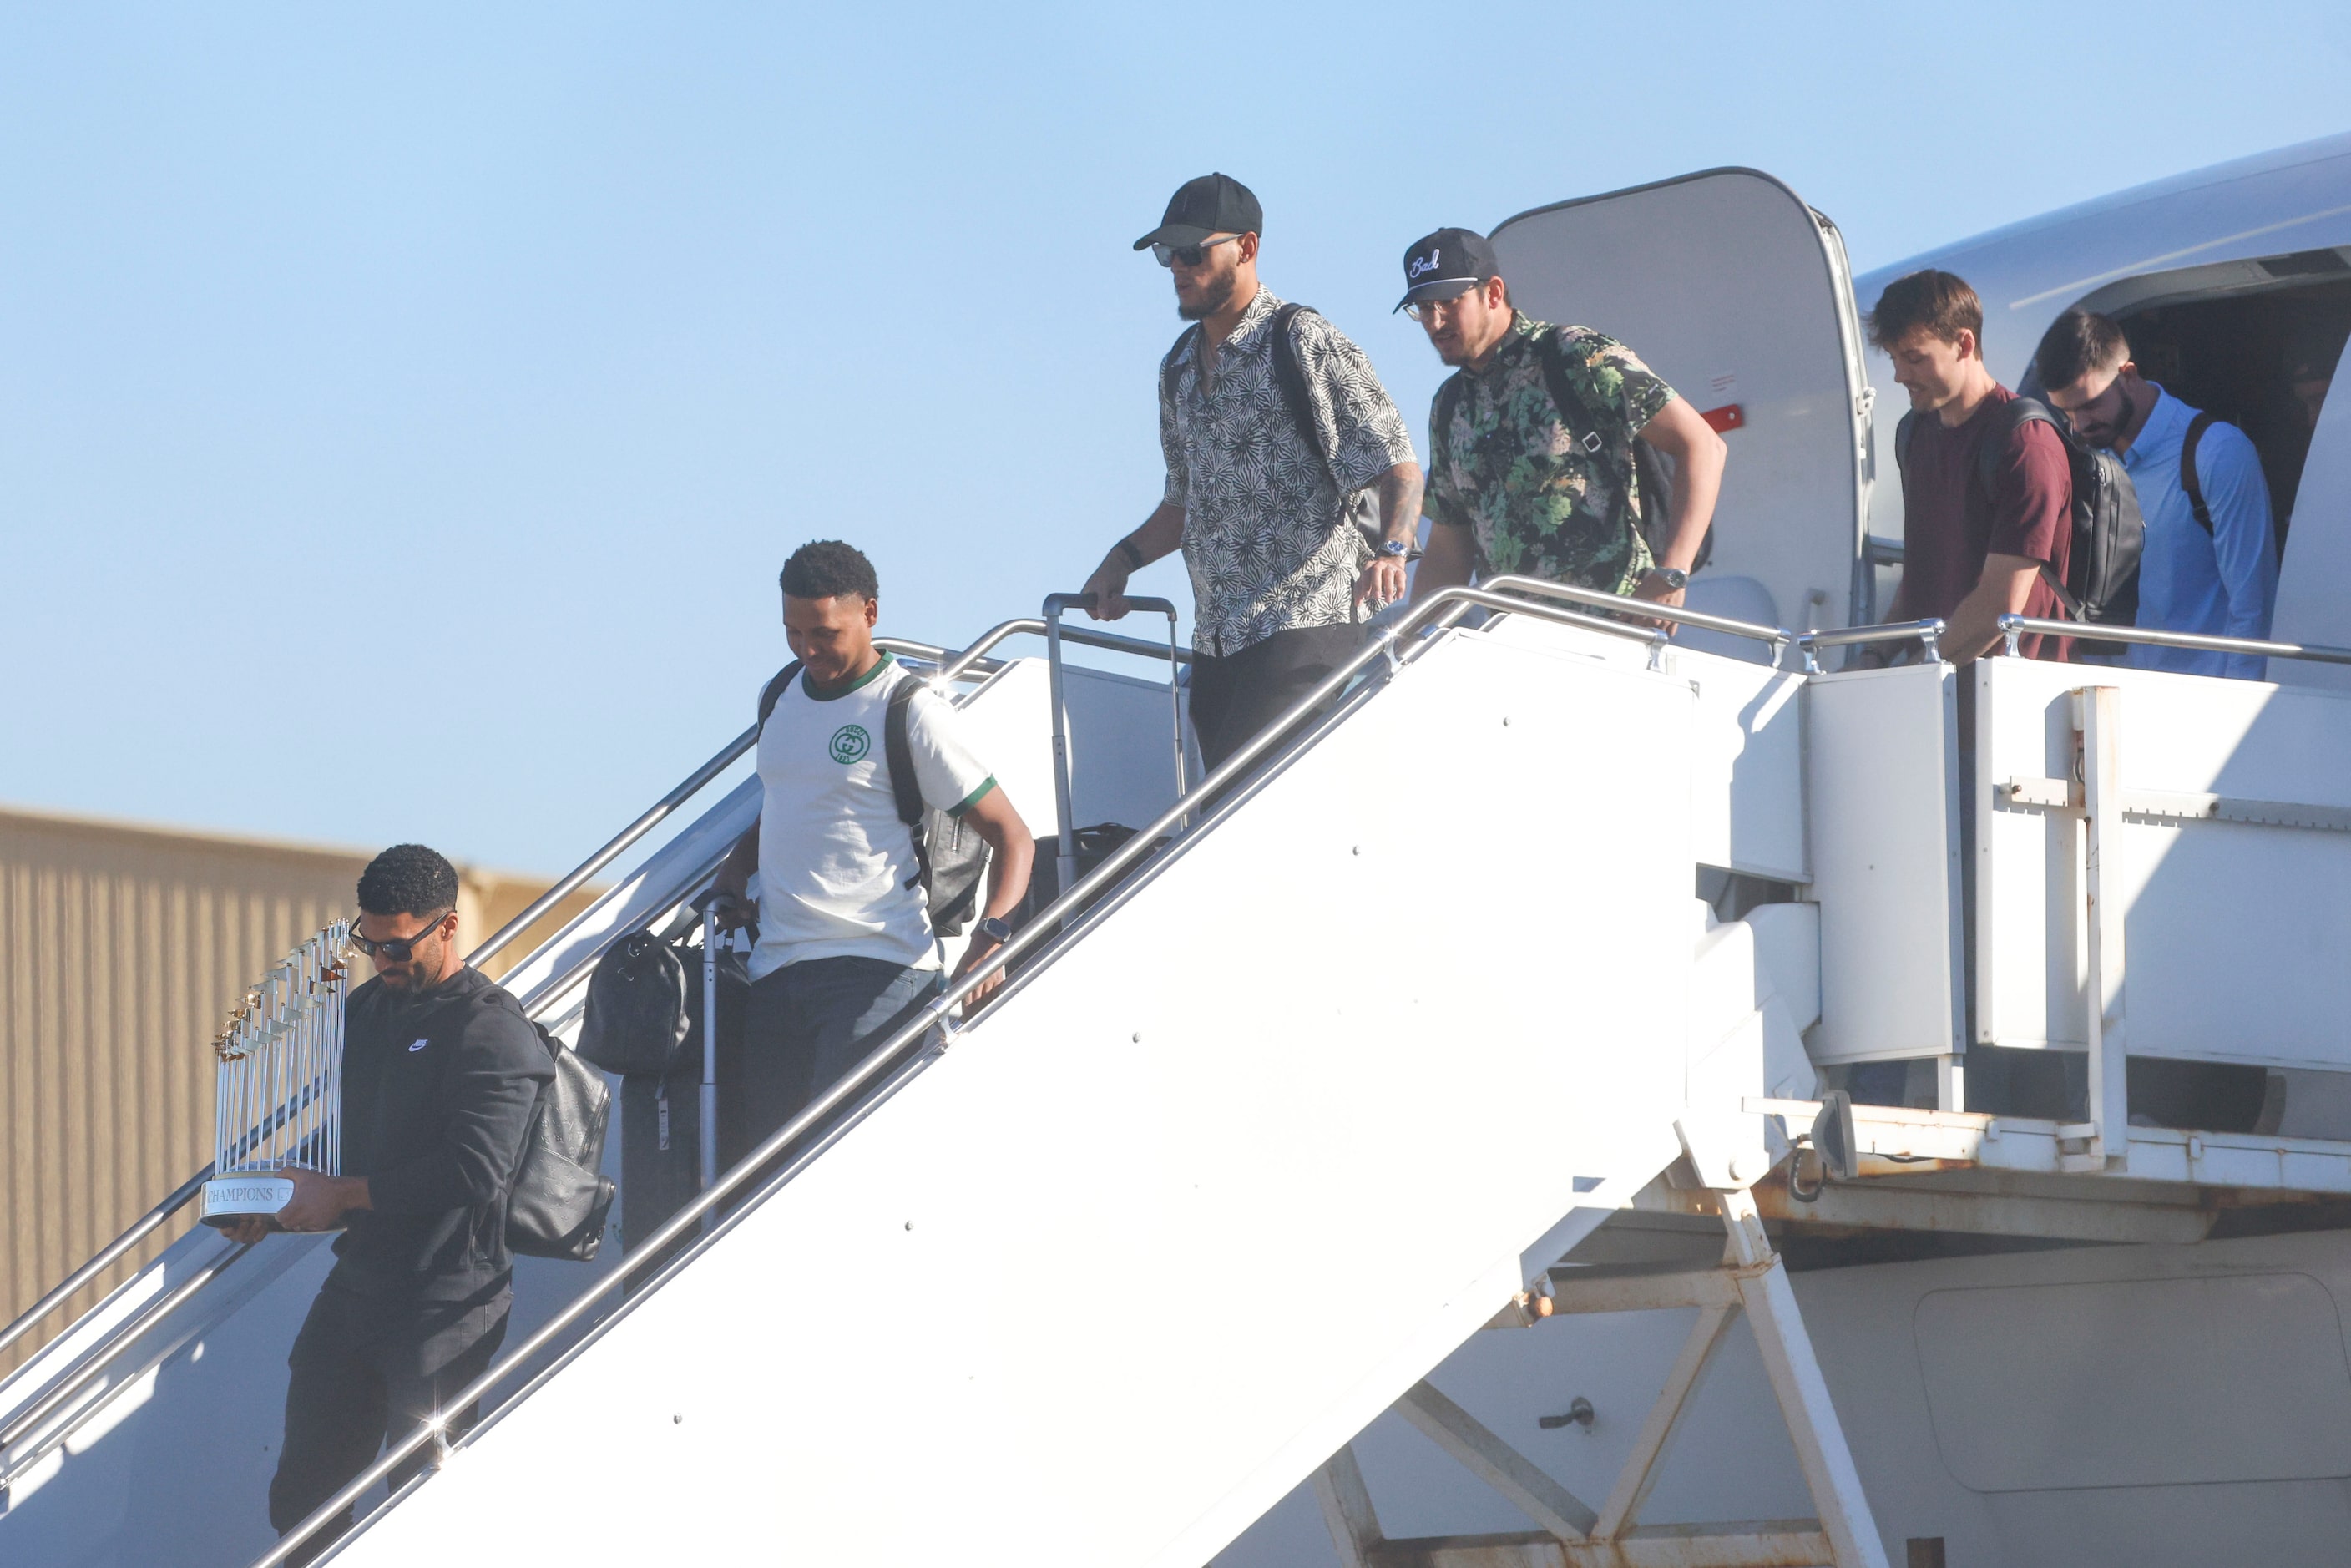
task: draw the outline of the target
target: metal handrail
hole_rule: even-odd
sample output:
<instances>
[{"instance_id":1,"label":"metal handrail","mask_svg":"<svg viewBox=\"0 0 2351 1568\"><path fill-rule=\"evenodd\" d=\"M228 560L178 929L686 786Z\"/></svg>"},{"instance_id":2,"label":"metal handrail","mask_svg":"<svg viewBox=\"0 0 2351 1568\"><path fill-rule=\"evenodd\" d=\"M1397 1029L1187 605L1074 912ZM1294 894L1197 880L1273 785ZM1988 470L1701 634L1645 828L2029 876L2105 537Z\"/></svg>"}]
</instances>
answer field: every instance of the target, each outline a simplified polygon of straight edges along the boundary
<instances>
[{"instance_id":1,"label":"metal handrail","mask_svg":"<svg viewBox=\"0 0 2351 1568\"><path fill-rule=\"evenodd\" d=\"M2021 638L2026 634L2041 634L2097 641L2256 655L2351 665L2351 649L2338 647L2173 632L2151 628L2113 626L2002 614L1995 622L2004 638L2004 655L2021 657Z\"/></svg>"},{"instance_id":2,"label":"metal handrail","mask_svg":"<svg viewBox=\"0 0 2351 1568\"><path fill-rule=\"evenodd\" d=\"M476 967L509 945L556 904L643 837L746 752L758 737L754 726L709 759L591 856L467 956L466 963ZM210 1161L203 1168L0 1332L0 1351L25 1335L70 1297L183 1207L214 1173Z\"/></svg>"},{"instance_id":3,"label":"metal handrail","mask_svg":"<svg viewBox=\"0 0 2351 1568\"><path fill-rule=\"evenodd\" d=\"M202 1169L6 1326L0 1333L0 1352L5 1350L177 1212L214 1174L214 1165L208 1162Z\"/></svg>"},{"instance_id":4,"label":"metal handrail","mask_svg":"<svg viewBox=\"0 0 2351 1568\"><path fill-rule=\"evenodd\" d=\"M31 1402L0 1431L0 1451L7 1450L107 1372L126 1348L156 1323L162 1322L213 1280L252 1250L252 1243L230 1243L183 1282L134 1314L102 1344L95 1347L40 1390ZM14 1481L21 1468L0 1475L0 1490Z\"/></svg>"},{"instance_id":5,"label":"metal handrail","mask_svg":"<svg viewBox=\"0 0 2351 1568\"><path fill-rule=\"evenodd\" d=\"M520 914L467 955L466 963L475 968L509 945L559 903L624 852L746 753L758 741L758 725L745 730L598 851L551 886Z\"/></svg>"},{"instance_id":6,"label":"metal handrail","mask_svg":"<svg viewBox=\"0 0 2351 1568\"><path fill-rule=\"evenodd\" d=\"M467 963L477 964L508 945L558 901L630 847L727 768L757 741L757 725L713 757L519 915L468 955ZM241 1251L221 1254L161 1299L119 1326L35 1396L35 1406L0 1431L0 1449L54 1410L62 1394L77 1393L118 1361L144 1333L245 1254ZM0 1333L0 1350L18 1340L184 1207L214 1172L210 1162ZM942 660L941 680L952 679L977 664L997 665L983 656L987 648L1021 631L1045 632L1043 622L1029 618L1002 623L961 653L904 639L876 639L876 644ZM1070 632L1071 639L1112 650L1163 657L1165 651L1151 643L1105 632Z\"/></svg>"},{"instance_id":7,"label":"metal handrail","mask_svg":"<svg viewBox=\"0 0 2351 1568\"><path fill-rule=\"evenodd\" d=\"M1541 595L1630 615L1666 621L1768 643L1772 649L1772 662L1776 664L1782 650L1797 637L1789 630L1649 601L1524 575L1509 574L1484 580L1479 586L1489 591Z\"/></svg>"},{"instance_id":8,"label":"metal handrail","mask_svg":"<svg viewBox=\"0 0 2351 1568\"><path fill-rule=\"evenodd\" d=\"M1029 955L1056 933L1062 919L1082 909L1148 853L1187 811L1191 802L1182 799L1064 891L991 956L992 962L949 984L940 995L640 1244L640 1256L657 1259L671 1243L699 1228L702 1217L736 1195L752 1176L879 1078L991 975ZM1373 641L1267 725L1203 779L1195 793L1205 798L1227 789L1287 737L1291 727L1344 692L1366 667L1384 659L1394 670L1424 653L1435 640L1401 643L1405 633L1450 624L1469 609L1480 607L1607 632L1647 643L1655 656L1668 642L1663 632L1513 599L1481 588L1446 588L1416 604L1398 624ZM387 1448L372 1463L287 1532L249 1568L277 1568L314 1533L428 1442L445 1453L467 1444L487 1421L453 1437L436 1419ZM596 1281L475 1379L444 1401L444 1410L471 1407L517 1367L539 1353L633 1272L625 1263ZM657 1292L719 1233L700 1239L599 1327L608 1327ZM772 1179L777 1186L792 1180L797 1172L789 1169Z\"/></svg>"},{"instance_id":9,"label":"metal handrail","mask_svg":"<svg viewBox=\"0 0 2351 1568\"><path fill-rule=\"evenodd\" d=\"M1917 640L1929 661L1939 658L1938 643L1947 631L1947 622L1937 617L1909 622L1871 625L1832 631L1806 632L1794 639L1804 659L1806 674L1822 674L1814 654L1821 648L1876 643Z\"/></svg>"}]
</instances>

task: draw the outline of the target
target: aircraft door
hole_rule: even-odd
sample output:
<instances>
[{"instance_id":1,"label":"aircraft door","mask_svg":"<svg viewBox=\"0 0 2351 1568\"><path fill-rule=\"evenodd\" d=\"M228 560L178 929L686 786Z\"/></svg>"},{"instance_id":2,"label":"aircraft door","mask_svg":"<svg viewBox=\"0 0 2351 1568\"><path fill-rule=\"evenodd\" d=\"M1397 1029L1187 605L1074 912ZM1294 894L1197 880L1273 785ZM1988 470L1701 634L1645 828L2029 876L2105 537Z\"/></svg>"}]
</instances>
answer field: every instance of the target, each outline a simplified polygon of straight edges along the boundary
<instances>
[{"instance_id":1,"label":"aircraft door","mask_svg":"<svg viewBox=\"0 0 2351 1568\"><path fill-rule=\"evenodd\" d=\"M2320 410L2303 470L2280 567L2277 598L2273 617L2273 636L2281 641L2351 648L2351 396L2336 395L2332 388ZM2278 659L2268 662L2267 677L2279 683L2351 689L2351 666Z\"/></svg>"},{"instance_id":2,"label":"aircraft door","mask_svg":"<svg viewBox=\"0 0 2351 1568\"><path fill-rule=\"evenodd\" d=\"M1871 614L1862 559L1869 481L1868 385L1844 245L1834 227L1779 181L1753 170L1722 169L1531 211L1504 222L1490 236L1515 303L1536 319L1587 326L1624 341L1723 433L1729 454L1710 561L1692 585L1692 605L1750 617L1761 612L1760 584L1779 623L1797 630L1844 627Z\"/></svg>"}]
</instances>

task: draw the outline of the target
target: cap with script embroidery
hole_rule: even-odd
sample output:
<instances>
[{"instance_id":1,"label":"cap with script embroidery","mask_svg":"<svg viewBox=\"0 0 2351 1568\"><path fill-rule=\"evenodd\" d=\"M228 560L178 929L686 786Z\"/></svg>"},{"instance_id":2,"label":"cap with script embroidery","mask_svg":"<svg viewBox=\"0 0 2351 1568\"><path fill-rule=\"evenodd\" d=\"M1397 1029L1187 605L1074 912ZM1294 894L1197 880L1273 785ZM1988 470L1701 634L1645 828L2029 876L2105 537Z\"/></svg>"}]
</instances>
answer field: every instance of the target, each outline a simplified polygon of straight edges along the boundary
<instances>
[{"instance_id":1,"label":"cap with script embroidery","mask_svg":"<svg viewBox=\"0 0 2351 1568\"><path fill-rule=\"evenodd\" d=\"M1405 255L1404 262L1408 289L1395 308L1422 301L1455 298L1499 274L1492 247L1483 236L1468 229L1444 227L1414 243Z\"/></svg>"}]
</instances>

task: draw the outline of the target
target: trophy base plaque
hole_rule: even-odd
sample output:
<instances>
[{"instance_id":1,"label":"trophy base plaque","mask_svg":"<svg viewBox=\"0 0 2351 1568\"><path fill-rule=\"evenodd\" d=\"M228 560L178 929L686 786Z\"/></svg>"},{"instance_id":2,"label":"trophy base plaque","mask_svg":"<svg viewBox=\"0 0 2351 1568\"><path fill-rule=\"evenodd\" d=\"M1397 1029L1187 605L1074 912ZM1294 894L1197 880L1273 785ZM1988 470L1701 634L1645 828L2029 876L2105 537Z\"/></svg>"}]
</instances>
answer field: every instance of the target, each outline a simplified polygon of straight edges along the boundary
<instances>
[{"instance_id":1,"label":"trophy base plaque","mask_svg":"<svg viewBox=\"0 0 2351 1568\"><path fill-rule=\"evenodd\" d=\"M295 1186L289 1177L261 1173L253 1173L212 1178L202 1188L200 1218L204 1222L222 1228L249 1218L273 1217L292 1199Z\"/></svg>"}]
</instances>

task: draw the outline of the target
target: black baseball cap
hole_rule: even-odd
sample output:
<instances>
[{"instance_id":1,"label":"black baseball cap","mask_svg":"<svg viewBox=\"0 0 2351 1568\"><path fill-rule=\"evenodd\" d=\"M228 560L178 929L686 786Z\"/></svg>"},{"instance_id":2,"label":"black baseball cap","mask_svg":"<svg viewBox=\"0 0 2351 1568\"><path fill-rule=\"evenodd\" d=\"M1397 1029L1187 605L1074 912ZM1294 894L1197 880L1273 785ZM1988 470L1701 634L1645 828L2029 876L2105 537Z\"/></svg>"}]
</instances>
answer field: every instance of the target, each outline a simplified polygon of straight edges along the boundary
<instances>
[{"instance_id":1,"label":"black baseball cap","mask_svg":"<svg viewBox=\"0 0 2351 1568\"><path fill-rule=\"evenodd\" d=\"M1141 251L1155 244L1194 246L1216 234L1262 233L1262 212L1259 201L1247 187L1228 175L1217 172L1192 179L1178 189L1166 207L1161 225L1134 242L1134 250Z\"/></svg>"},{"instance_id":2,"label":"black baseball cap","mask_svg":"<svg viewBox=\"0 0 2351 1568\"><path fill-rule=\"evenodd\" d=\"M1395 309L1416 302L1455 298L1498 275L1499 270L1491 246L1482 235L1465 228L1443 227L1414 243L1406 251L1404 264L1408 287Z\"/></svg>"}]
</instances>

